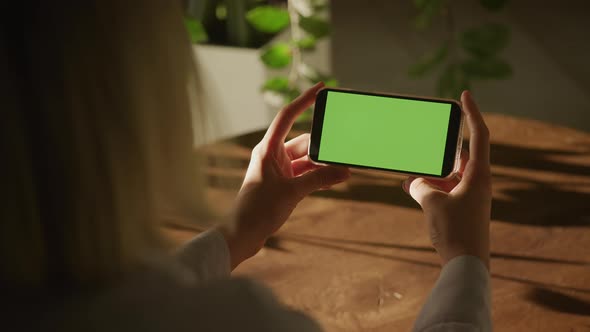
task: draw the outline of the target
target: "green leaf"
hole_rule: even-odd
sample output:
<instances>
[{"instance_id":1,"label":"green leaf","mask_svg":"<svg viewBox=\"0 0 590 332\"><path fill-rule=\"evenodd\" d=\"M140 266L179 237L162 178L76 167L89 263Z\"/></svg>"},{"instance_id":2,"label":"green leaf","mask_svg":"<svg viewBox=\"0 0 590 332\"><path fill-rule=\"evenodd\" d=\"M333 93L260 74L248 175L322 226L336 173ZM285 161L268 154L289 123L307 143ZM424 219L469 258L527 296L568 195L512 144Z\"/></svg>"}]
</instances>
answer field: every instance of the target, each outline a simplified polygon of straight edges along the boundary
<instances>
[{"instance_id":1,"label":"green leaf","mask_svg":"<svg viewBox=\"0 0 590 332\"><path fill-rule=\"evenodd\" d=\"M298 47L303 50L311 50L315 48L316 43L317 39L313 36L309 35L295 42L297 46Z\"/></svg>"},{"instance_id":2,"label":"green leaf","mask_svg":"<svg viewBox=\"0 0 590 332\"><path fill-rule=\"evenodd\" d=\"M195 19L188 17L184 17L184 23L186 28L188 32L192 43L202 43L208 41L208 36L201 22Z\"/></svg>"},{"instance_id":3,"label":"green leaf","mask_svg":"<svg viewBox=\"0 0 590 332\"><path fill-rule=\"evenodd\" d=\"M506 79L512 77L512 69L509 63L502 59L494 58L487 58L483 59L473 58L462 63L461 67L465 74L474 79Z\"/></svg>"},{"instance_id":4,"label":"green leaf","mask_svg":"<svg viewBox=\"0 0 590 332\"><path fill-rule=\"evenodd\" d=\"M498 24L487 24L480 27L467 30L461 36L461 44L466 51L475 56L482 57L488 57L496 54L502 50L508 45L510 37L510 31L506 26Z\"/></svg>"},{"instance_id":5,"label":"green leaf","mask_svg":"<svg viewBox=\"0 0 590 332\"><path fill-rule=\"evenodd\" d=\"M266 64L268 67L277 69L286 67L291 63L292 57L292 52L288 43L278 42L265 49L262 54L261 57L262 62Z\"/></svg>"},{"instance_id":6,"label":"green leaf","mask_svg":"<svg viewBox=\"0 0 590 332\"><path fill-rule=\"evenodd\" d=\"M439 14L443 6L443 0L414 0L415 5L420 11L414 20L414 24L417 29L424 29L430 26L433 18L438 14Z\"/></svg>"},{"instance_id":7,"label":"green leaf","mask_svg":"<svg viewBox=\"0 0 590 332\"><path fill-rule=\"evenodd\" d=\"M339 83L335 78L324 79L324 85L327 87L338 87Z\"/></svg>"},{"instance_id":8,"label":"green leaf","mask_svg":"<svg viewBox=\"0 0 590 332\"><path fill-rule=\"evenodd\" d=\"M262 88L263 91L270 91L281 92L285 93L289 91L289 82L287 77L283 76L277 76L279 77L274 77L267 80L264 84Z\"/></svg>"},{"instance_id":9,"label":"green leaf","mask_svg":"<svg viewBox=\"0 0 590 332\"><path fill-rule=\"evenodd\" d=\"M330 26L328 22L324 19L314 16L305 17L301 16L300 19L299 24L302 29L317 39L322 38L330 34Z\"/></svg>"},{"instance_id":10,"label":"green leaf","mask_svg":"<svg viewBox=\"0 0 590 332\"><path fill-rule=\"evenodd\" d=\"M284 9L273 6L260 6L254 8L247 12L246 17L247 21L257 30L266 33L278 33L289 25L290 20L288 11Z\"/></svg>"},{"instance_id":11,"label":"green leaf","mask_svg":"<svg viewBox=\"0 0 590 332\"><path fill-rule=\"evenodd\" d=\"M310 83L312 84L316 84L320 82L323 82L326 87L337 87L339 86L339 82L337 79L325 76L326 77L318 78L307 78Z\"/></svg>"},{"instance_id":12,"label":"green leaf","mask_svg":"<svg viewBox=\"0 0 590 332\"><path fill-rule=\"evenodd\" d=\"M228 9L226 4L225 3L221 3L217 5L215 9L215 15L218 20L226 20L227 18L228 13L227 10Z\"/></svg>"},{"instance_id":13,"label":"green leaf","mask_svg":"<svg viewBox=\"0 0 590 332\"><path fill-rule=\"evenodd\" d=\"M492 10L498 10L503 8L507 2L507 0L480 0L481 5L487 9Z\"/></svg>"},{"instance_id":14,"label":"green leaf","mask_svg":"<svg viewBox=\"0 0 590 332\"><path fill-rule=\"evenodd\" d=\"M458 99L463 91L469 89L469 83L468 79L463 71L462 71L460 66L453 64L449 64L442 73L438 80L437 85L438 94L440 97Z\"/></svg>"},{"instance_id":15,"label":"green leaf","mask_svg":"<svg viewBox=\"0 0 590 332\"><path fill-rule=\"evenodd\" d=\"M441 64L446 57L448 53L448 45L444 44L437 49L433 52L424 56L417 62L411 66L408 71L408 76L415 78L421 77L434 69L440 64Z\"/></svg>"}]
</instances>

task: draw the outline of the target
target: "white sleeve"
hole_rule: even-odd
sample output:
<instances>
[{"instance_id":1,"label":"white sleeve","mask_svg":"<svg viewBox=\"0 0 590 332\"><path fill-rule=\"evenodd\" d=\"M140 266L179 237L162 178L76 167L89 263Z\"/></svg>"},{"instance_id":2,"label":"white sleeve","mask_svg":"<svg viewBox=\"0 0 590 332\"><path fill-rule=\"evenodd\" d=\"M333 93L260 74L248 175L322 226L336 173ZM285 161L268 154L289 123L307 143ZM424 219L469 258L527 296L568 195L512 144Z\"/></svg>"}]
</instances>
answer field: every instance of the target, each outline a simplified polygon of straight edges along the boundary
<instances>
[{"instance_id":1,"label":"white sleeve","mask_svg":"<svg viewBox=\"0 0 590 332\"><path fill-rule=\"evenodd\" d=\"M220 279L229 278L231 270L230 263L230 256L228 247L224 237L219 231L212 229L200 234L182 246L178 251L176 255L180 262L194 274L197 284L201 284Z\"/></svg>"},{"instance_id":2,"label":"white sleeve","mask_svg":"<svg viewBox=\"0 0 590 332\"><path fill-rule=\"evenodd\" d=\"M420 313L415 323L414 332L469 332L476 331L485 332L492 331L492 327L490 307L490 289L489 272L481 260L473 256L459 256L448 262L443 268L435 286Z\"/></svg>"}]
</instances>

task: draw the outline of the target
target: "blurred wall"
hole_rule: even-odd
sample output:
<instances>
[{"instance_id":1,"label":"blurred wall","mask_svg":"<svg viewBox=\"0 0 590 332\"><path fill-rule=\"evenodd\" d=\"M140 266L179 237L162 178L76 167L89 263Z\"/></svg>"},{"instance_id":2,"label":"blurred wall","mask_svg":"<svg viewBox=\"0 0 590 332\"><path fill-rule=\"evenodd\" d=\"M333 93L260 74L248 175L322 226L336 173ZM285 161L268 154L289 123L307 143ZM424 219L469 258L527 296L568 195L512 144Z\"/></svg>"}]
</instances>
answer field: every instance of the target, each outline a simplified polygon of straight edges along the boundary
<instances>
[{"instance_id":1,"label":"blurred wall","mask_svg":"<svg viewBox=\"0 0 590 332\"><path fill-rule=\"evenodd\" d=\"M490 21L505 23L511 27L511 42L503 55L513 65L514 75L510 80L478 82L473 84L472 90L483 111L501 113L537 119L580 129L590 131L590 48L588 33L590 29L590 1L553 1L513 0L500 12L490 12L481 8L477 0L453 0L453 8L458 30ZM332 5L332 69L343 87L414 94L435 95L435 74L425 79L411 79L406 75L408 66L425 52L434 49L444 34L443 23L440 19L433 22L432 28L424 31L417 31L413 28L412 21L416 13L411 0L398 1L384 0L333 0Z\"/></svg>"}]
</instances>

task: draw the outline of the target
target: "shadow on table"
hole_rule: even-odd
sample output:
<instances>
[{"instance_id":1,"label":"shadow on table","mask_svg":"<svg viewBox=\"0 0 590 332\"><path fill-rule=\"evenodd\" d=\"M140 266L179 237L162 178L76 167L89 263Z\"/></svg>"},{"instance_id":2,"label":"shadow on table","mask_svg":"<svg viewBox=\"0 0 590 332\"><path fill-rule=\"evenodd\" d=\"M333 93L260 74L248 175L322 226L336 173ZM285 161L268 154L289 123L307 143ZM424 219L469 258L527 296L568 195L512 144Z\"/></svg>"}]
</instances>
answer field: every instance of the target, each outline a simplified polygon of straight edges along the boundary
<instances>
[{"instance_id":1,"label":"shadow on table","mask_svg":"<svg viewBox=\"0 0 590 332\"><path fill-rule=\"evenodd\" d=\"M434 253L436 251L430 246L420 246L370 241L363 241L337 238L313 235L305 234L300 234L288 232L281 232L279 237L271 237L273 245L274 246L279 248L280 238L286 239L318 241L325 243L331 243L353 245L377 248L399 249L403 250ZM526 255L520 255L491 252L491 258L496 259L515 260L553 264L577 265L582 266L590 266L590 261L551 258Z\"/></svg>"},{"instance_id":2,"label":"shadow on table","mask_svg":"<svg viewBox=\"0 0 590 332\"><path fill-rule=\"evenodd\" d=\"M526 296L527 300L545 308L555 311L578 315L590 316L590 302L552 290L541 288L533 288Z\"/></svg>"},{"instance_id":3,"label":"shadow on table","mask_svg":"<svg viewBox=\"0 0 590 332\"><path fill-rule=\"evenodd\" d=\"M585 148L584 151L559 150L555 149L542 149L495 143L491 144L490 157L493 165L498 165L540 171L546 171L556 173L563 173L571 175L578 175L590 177L590 167L583 165L574 164L556 161L554 158L586 155L590 155L590 148Z\"/></svg>"},{"instance_id":4,"label":"shadow on table","mask_svg":"<svg viewBox=\"0 0 590 332\"><path fill-rule=\"evenodd\" d=\"M590 194L567 190L537 182L530 182L534 184L530 188L524 189L507 189L502 191L503 195L508 195L511 199L493 199L492 208L492 220L504 221L521 224L525 224L543 226L590 226Z\"/></svg>"},{"instance_id":5,"label":"shadow on table","mask_svg":"<svg viewBox=\"0 0 590 332\"><path fill-rule=\"evenodd\" d=\"M545 226L559 225L564 226L583 226L590 225L590 193L578 192L563 187L564 184L556 185L521 177L498 174L493 174L495 182L499 180L509 184L513 182L521 185L501 189L501 195L495 192L492 207L492 219L496 221ZM492 164L527 170L552 172L557 174L587 176L590 184L590 167L549 159L563 156L590 155L590 148L580 151L549 149L540 149L493 143L491 147ZM331 190L315 192L312 196L376 203L419 209L419 205L402 190L398 181L390 181L391 185L382 183L387 183L382 176L363 173L354 175L355 179L347 184L346 190ZM242 177L215 174L209 176L209 183L212 187L236 190L241 186ZM225 167L242 169L247 167L248 160L227 156L211 158L209 167ZM259 142L265 132L260 131L235 138L230 142L251 148ZM570 183L569 188L578 184Z\"/></svg>"}]
</instances>

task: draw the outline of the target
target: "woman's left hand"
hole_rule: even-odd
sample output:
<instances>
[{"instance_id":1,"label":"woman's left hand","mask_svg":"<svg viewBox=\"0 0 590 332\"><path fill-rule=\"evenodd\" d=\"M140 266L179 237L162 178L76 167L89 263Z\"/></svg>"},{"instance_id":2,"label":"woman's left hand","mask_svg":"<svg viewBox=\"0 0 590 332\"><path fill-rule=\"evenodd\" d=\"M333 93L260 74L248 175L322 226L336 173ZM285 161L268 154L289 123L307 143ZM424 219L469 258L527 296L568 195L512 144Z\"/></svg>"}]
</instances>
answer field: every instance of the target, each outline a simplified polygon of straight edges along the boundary
<instances>
[{"instance_id":1,"label":"woman's left hand","mask_svg":"<svg viewBox=\"0 0 590 332\"><path fill-rule=\"evenodd\" d=\"M236 206L233 215L234 220L233 230L226 226L220 228L227 241L230 252L232 269L259 251L267 239L281 227L301 200L309 194L319 189L327 188L345 180L351 175L347 168L330 166L319 166L312 163L307 154L309 142L309 134L303 134L285 143L285 139L297 117L314 103L317 92L323 88L323 83L318 83L281 110L274 119L261 142L254 147L244 181L237 198Z\"/></svg>"}]
</instances>

